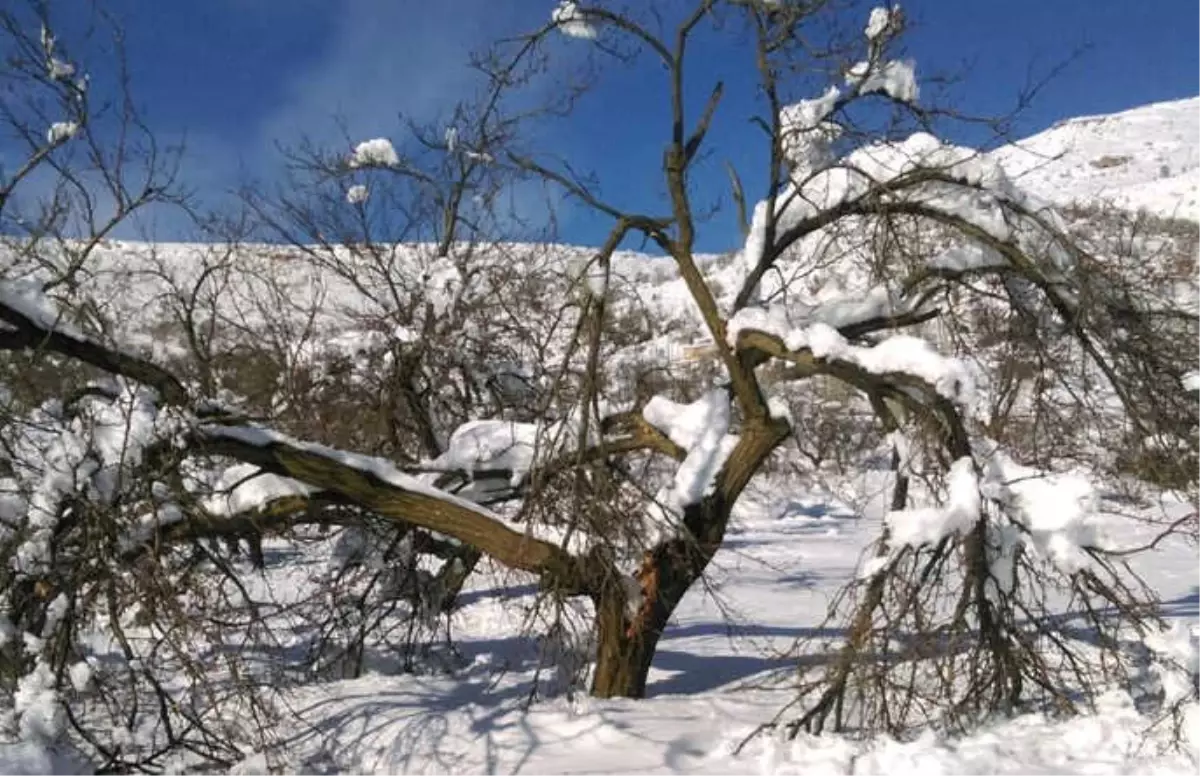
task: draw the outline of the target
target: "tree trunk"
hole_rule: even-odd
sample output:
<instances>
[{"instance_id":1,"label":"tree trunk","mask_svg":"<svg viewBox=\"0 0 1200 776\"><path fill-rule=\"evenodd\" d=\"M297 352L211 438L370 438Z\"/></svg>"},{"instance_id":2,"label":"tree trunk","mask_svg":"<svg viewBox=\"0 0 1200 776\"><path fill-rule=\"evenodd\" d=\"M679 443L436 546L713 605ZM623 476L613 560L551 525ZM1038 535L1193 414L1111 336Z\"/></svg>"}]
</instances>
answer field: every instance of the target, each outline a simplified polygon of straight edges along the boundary
<instances>
[{"instance_id":1,"label":"tree trunk","mask_svg":"<svg viewBox=\"0 0 1200 776\"><path fill-rule=\"evenodd\" d=\"M644 697L647 677L661 630L650 628L648 620L644 619L640 623L628 616L623 592L618 589L609 594L604 594L597 602L597 643L596 662L591 691L592 696L603 698L617 697L638 698Z\"/></svg>"},{"instance_id":2,"label":"tree trunk","mask_svg":"<svg viewBox=\"0 0 1200 776\"><path fill-rule=\"evenodd\" d=\"M596 599L597 652L591 694L596 697L644 698L648 674L659 640L673 612L693 583L701 576L719 545L728 516L727 509L724 514L708 515L707 525L714 536L685 539L676 538L657 546L646 554L644 563L637 576L641 591L641 601L635 612L629 604L625 587L616 579L606 581Z\"/></svg>"},{"instance_id":3,"label":"tree trunk","mask_svg":"<svg viewBox=\"0 0 1200 776\"><path fill-rule=\"evenodd\" d=\"M636 612L628 605L626 587L613 571L595 587L597 651L591 694L596 697L644 698L648 674L658 642L673 612L694 582L700 578L723 541L734 502L751 477L770 453L787 435L790 427L786 421L773 418L747 429L720 473L715 489L700 502L684 508L680 535L659 544L645 554L642 569L636 574L641 596Z\"/></svg>"}]
</instances>

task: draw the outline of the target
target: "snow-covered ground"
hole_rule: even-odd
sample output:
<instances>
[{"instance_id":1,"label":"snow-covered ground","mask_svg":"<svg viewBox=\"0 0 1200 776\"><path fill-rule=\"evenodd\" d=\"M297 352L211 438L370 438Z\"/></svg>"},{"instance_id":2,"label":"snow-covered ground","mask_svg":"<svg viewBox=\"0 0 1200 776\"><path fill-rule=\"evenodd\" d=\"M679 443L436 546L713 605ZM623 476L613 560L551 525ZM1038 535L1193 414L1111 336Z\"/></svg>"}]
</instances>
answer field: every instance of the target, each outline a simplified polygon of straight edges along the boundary
<instances>
[{"instance_id":1,"label":"snow-covered ground","mask_svg":"<svg viewBox=\"0 0 1200 776\"><path fill-rule=\"evenodd\" d=\"M271 765L289 770L374 773L1195 773L1196 762L1183 752L1162 750L1162 731L1155 732L1119 692L1099 699L1097 714L1061 721L1033 714L997 722L964 739L924 736L905 743L881 737L867 742L839 736L786 738L766 733L734 751L759 724L770 721L789 698L786 678L798 663L785 655L798 639L815 636L833 593L857 572L862 548L877 532L886 473L867 471L840 487L860 509L830 493L802 493L771 480L759 483L740 504L730 536L712 564L707 590L697 585L681 605L657 652L646 699L640 701L558 697L539 701L526 710L537 659L536 644L520 635L523 605L533 599L534 585L497 568L479 576L454 622L454 632L467 667L455 676L369 674L361 678L308 687L291 700L298 714L278 753L250 757L236 770L258 774ZM1177 541L1142 559L1138 566L1167 602L1165 614L1187 627L1196 622L1198 594L1195 549ZM1178 516L1192 506L1170 502L1146 507L1147 514Z\"/></svg>"},{"instance_id":2,"label":"snow-covered ground","mask_svg":"<svg viewBox=\"0 0 1200 776\"><path fill-rule=\"evenodd\" d=\"M1137 712L1128 696L1116 691L1098 698L1096 713L1061 720L1034 713L996 721L964 738L926 734L913 740L802 735L792 740L771 731L746 740L762 723L771 721L790 698L788 680L799 661L788 653L799 640L838 636L820 631L832 595L861 568L863 547L878 533L889 482L886 470L867 469L824 488L800 489L775 475L756 481L738 505L727 541L714 560L706 583L691 590L660 642L645 700L597 700L582 695L541 697L530 706L539 657L538 644L527 634L525 616L536 590L533 580L486 563L463 595L464 606L453 615L453 632L462 667L450 675L433 669L407 674L380 666L355 679L311 683L284 694L288 710L273 731L276 746L235 764L233 773L757 773L768 774L971 773L1194 774L1200 758L1164 746L1167 732ZM1175 540L1137 558L1135 565L1162 597L1165 617L1194 633L1200 600L1195 547ZM246 583L259 600L293 601L311 581L311 567L325 563L320 553L298 554L297 548L276 540L266 551L293 561L270 564L261 576L244 566ZM6 773L85 772L69 757L26 744L0 746L0 770ZM1139 516L1172 520L1195 507L1167 499L1137 505ZM1146 541L1150 527L1124 519L1119 530L1131 546ZM1191 742L1200 744L1200 726L1192 722ZM804 660L821 661L820 649Z\"/></svg>"}]
</instances>

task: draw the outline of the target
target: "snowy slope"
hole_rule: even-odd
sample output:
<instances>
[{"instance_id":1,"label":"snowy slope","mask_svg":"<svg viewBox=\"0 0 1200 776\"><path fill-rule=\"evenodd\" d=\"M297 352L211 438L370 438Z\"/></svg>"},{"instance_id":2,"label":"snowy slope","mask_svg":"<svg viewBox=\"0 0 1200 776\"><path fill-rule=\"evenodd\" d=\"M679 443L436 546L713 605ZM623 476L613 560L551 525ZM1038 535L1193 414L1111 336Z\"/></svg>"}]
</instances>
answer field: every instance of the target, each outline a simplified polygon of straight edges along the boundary
<instances>
[{"instance_id":1,"label":"snowy slope","mask_svg":"<svg viewBox=\"0 0 1200 776\"><path fill-rule=\"evenodd\" d=\"M1018 184L1049 201L1060 204L1104 200L1125 208L1142 209L1159 216L1200 220L1200 97L1148 105L1114 114L1067 119L1038 134L992 152Z\"/></svg>"}]
</instances>

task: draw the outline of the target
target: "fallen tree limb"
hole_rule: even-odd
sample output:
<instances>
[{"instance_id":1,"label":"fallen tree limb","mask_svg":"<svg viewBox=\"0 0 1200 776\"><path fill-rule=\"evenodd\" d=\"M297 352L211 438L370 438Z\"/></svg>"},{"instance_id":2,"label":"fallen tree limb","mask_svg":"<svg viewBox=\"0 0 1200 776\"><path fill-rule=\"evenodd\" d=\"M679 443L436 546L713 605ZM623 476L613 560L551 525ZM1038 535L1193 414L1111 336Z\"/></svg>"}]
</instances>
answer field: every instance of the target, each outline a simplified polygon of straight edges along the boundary
<instances>
[{"instance_id":1,"label":"fallen tree limb","mask_svg":"<svg viewBox=\"0 0 1200 776\"><path fill-rule=\"evenodd\" d=\"M188 446L206 454L224 456L259 467L265 471L290 478L331 493L387 519L422 527L470 544L509 567L540 574L551 573L564 584L585 587L580 560L554 544L511 529L486 508L432 488L376 459L368 459L305 443L259 429L217 426L198 428Z\"/></svg>"}]
</instances>

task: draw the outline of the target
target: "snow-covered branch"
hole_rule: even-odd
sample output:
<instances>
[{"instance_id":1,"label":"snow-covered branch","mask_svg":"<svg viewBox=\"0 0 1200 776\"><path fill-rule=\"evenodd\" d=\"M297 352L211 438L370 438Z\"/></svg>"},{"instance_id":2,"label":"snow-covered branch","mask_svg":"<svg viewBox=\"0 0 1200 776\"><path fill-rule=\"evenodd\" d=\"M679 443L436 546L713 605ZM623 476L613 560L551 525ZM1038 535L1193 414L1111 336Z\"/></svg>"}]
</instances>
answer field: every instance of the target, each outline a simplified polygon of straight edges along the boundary
<instances>
[{"instance_id":1,"label":"snow-covered branch","mask_svg":"<svg viewBox=\"0 0 1200 776\"><path fill-rule=\"evenodd\" d=\"M754 329L743 329L738 333L735 348L751 364L759 364L772 357L793 365L789 377L798 378L827 375L843 381L866 394L893 401L918 417L929 419L944 433L951 451L969 451L968 437L958 407L970 404L974 397L972 374L963 361L939 355L923 340L900 335L870 348L851 345L829 326L818 324L792 333L787 338Z\"/></svg>"},{"instance_id":2,"label":"snow-covered branch","mask_svg":"<svg viewBox=\"0 0 1200 776\"><path fill-rule=\"evenodd\" d=\"M472 545L510 567L536 572L571 570L575 561L558 546L515 532L484 507L438 490L380 460L298 441L281 434L258 428L213 426L200 428L196 433L195 446L209 454L226 456L339 495L384 517L420 526L455 538Z\"/></svg>"},{"instance_id":3,"label":"snow-covered branch","mask_svg":"<svg viewBox=\"0 0 1200 776\"><path fill-rule=\"evenodd\" d=\"M772 220L774 239L766 245L768 214L766 201L760 202L755 209L750 230L740 255L747 273L735 302L735 310L751 303L762 277L788 249L809 235L854 217L908 214L960 228L967 239L978 239L994 246L1002 244L1029 257L1047 257L1049 268L1061 273L1073 264L1060 224L1042 206L1013 187L998 164L972 149L946 144L929 135L920 132L899 143L884 143L865 147L800 182L791 183L778 195Z\"/></svg>"},{"instance_id":4,"label":"snow-covered branch","mask_svg":"<svg viewBox=\"0 0 1200 776\"><path fill-rule=\"evenodd\" d=\"M0 320L10 328L0 329L0 349L13 350L43 349L83 362L112 374L125 377L157 390L164 403L179 405L187 403L188 397L183 385L175 376L153 363L106 346L83 334L63 321L62 316L44 294L39 286L26 281L0 281Z\"/></svg>"},{"instance_id":5,"label":"snow-covered branch","mask_svg":"<svg viewBox=\"0 0 1200 776\"><path fill-rule=\"evenodd\" d=\"M574 560L555 545L513 531L491 512L475 503L438 490L380 460L305 443L266 429L215 425L196 418L189 448L206 454L227 456L347 499L382 516L428 528L470 544L510 566L531 571L565 573L574 567ZM98 343L61 323L59 314L37 288L9 285L0 288L0 319L14 328L0 332L0 341L7 348L43 348L156 389L166 404L188 406L191 400L181 382L169 372L149 362ZM643 431L636 439L636 445L662 444Z\"/></svg>"}]
</instances>

